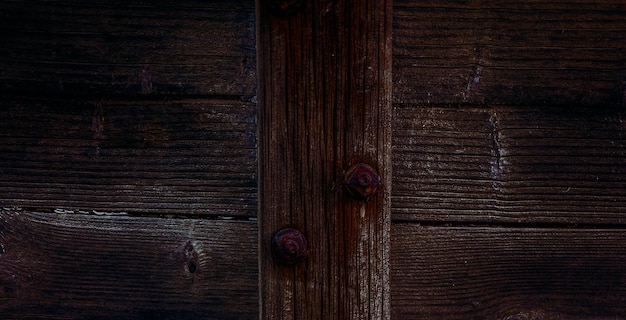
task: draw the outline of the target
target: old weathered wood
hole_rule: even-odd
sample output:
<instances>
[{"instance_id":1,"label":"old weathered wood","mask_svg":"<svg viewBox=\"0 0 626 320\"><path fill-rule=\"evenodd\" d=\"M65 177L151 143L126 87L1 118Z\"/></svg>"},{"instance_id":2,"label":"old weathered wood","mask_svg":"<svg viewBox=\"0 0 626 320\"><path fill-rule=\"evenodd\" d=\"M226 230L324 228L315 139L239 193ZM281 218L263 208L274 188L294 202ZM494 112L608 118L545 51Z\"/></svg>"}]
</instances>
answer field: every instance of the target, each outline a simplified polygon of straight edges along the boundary
<instances>
[{"instance_id":1,"label":"old weathered wood","mask_svg":"<svg viewBox=\"0 0 626 320\"><path fill-rule=\"evenodd\" d=\"M24 94L31 96L50 95L89 96L133 96L218 95L251 96L255 93L254 2L249 0L199 1L186 1L182 3L159 1L128 3L97 0L83 1L1 1L0 6L0 31L2 35L2 47L0 51L0 91Z\"/></svg>"},{"instance_id":2,"label":"old weathered wood","mask_svg":"<svg viewBox=\"0 0 626 320\"><path fill-rule=\"evenodd\" d=\"M394 103L464 103L522 105L583 105L599 107L624 104L626 88L626 65L623 54L626 50L626 3L620 0L598 1L577 0L573 1L515 1L462 1L444 0L428 1L396 0L394 6Z\"/></svg>"},{"instance_id":3,"label":"old weathered wood","mask_svg":"<svg viewBox=\"0 0 626 320\"><path fill-rule=\"evenodd\" d=\"M500 228L496 227L450 227L422 226L414 224L394 224L392 231L392 261L391 265L392 297L392 318L401 319L619 319L626 317L626 245L626 230L620 229Z\"/></svg>"},{"instance_id":4,"label":"old weathered wood","mask_svg":"<svg viewBox=\"0 0 626 320\"><path fill-rule=\"evenodd\" d=\"M388 242L391 163L390 119L391 113L391 1L305 1L304 8L288 17L272 15L265 1L257 1L259 100L259 203L260 301L261 319L388 319ZM308 260L294 266L279 265L271 257L270 243L273 233L286 226L299 228L308 238L311 252ZM382 182L379 192L366 202L352 199L342 189L343 172L356 162L365 162L377 169Z\"/></svg>"},{"instance_id":5,"label":"old weathered wood","mask_svg":"<svg viewBox=\"0 0 626 320\"><path fill-rule=\"evenodd\" d=\"M289 16L272 16L262 7L259 12L260 86L260 232L250 218L257 213L254 1L116 3L101 0L28 2L0 1L0 206L34 208L47 212L0 211L0 313L2 318L215 319L255 319L262 307L263 318L356 319L360 318L437 319L585 319L626 317L624 296L626 188L623 107L626 101L626 5L620 0L592 1L424 1L396 0L394 8L394 60L393 177L390 170L389 117L390 1L307 1L301 11ZM269 254L270 236L282 226L300 227L309 238L310 259L297 266L277 266ZM383 177L382 191L366 203L348 199L341 186L343 170L360 160L374 165ZM391 241L387 238L391 178L393 185ZM257 254L261 272L260 298L257 289ZM391 284L386 272L391 242ZM212 220L220 216L236 216L235 220Z\"/></svg>"},{"instance_id":6,"label":"old weathered wood","mask_svg":"<svg viewBox=\"0 0 626 320\"><path fill-rule=\"evenodd\" d=\"M394 184L392 202L394 220L414 221L499 222L599 224L623 224L626 210L626 129L623 110L559 109L553 108L549 110L534 107L448 108L413 106L397 106L393 124L394 156Z\"/></svg>"},{"instance_id":7,"label":"old weathered wood","mask_svg":"<svg viewBox=\"0 0 626 320\"><path fill-rule=\"evenodd\" d=\"M137 318L158 316L162 318L252 319L257 317L256 274L256 223L239 221L193 220L47 214L1 211L0 221L0 306L3 316L29 318ZM607 315L625 315L623 296L625 289L623 280L625 231L618 229L595 229L432 227L409 224L394 224L392 230L391 281L392 319L427 318L448 319L525 317L532 319L591 319Z\"/></svg>"},{"instance_id":8,"label":"old weathered wood","mask_svg":"<svg viewBox=\"0 0 626 320\"><path fill-rule=\"evenodd\" d=\"M0 314L6 319L205 319L254 319L258 314L257 291L257 233L256 222L185 219L171 219L84 215L50 214L1 210L0 215Z\"/></svg>"},{"instance_id":9,"label":"old weathered wood","mask_svg":"<svg viewBox=\"0 0 626 320\"><path fill-rule=\"evenodd\" d=\"M621 1L423 1L397 0L394 9L394 84L393 159L392 240L391 273L392 319L590 319L623 318L626 314L624 306L626 253L623 213L626 209L626 187L623 112L626 72L623 55L626 45L626 7ZM470 227L469 223L489 223L493 227ZM586 229L556 228L567 225L583 225Z\"/></svg>"},{"instance_id":10,"label":"old weathered wood","mask_svg":"<svg viewBox=\"0 0 626 320\"><path fill-rule=\"evenodd\" d=\"M626 7L621 1L423 1L397 0L394 9L394 96L393 149L392 252L391 261L392 319L600 319L625 317L623 269L626 264L623 213L626 209L626 187L623 113L626 71L622 54L626 48ZM492 227L470 227L484 222ZM585 228L556 228L577 225Z\"/></svg>"},{"instance_id":11,"label":"old weathered wood","mask_svg":"<svg viewBox=\"0 0 626 320\"><path fill-rule=\"evenodd\" d=\"M246 216L256 216L256 109L254 105L235 100L193 99L162 101L158 100L126 101L56 99L30 99L5 96L6 100L0 101L0 201L3 205L53 209L86 210L171 214L200 214Z\"/></svg>"},{"instance_id":12,"label":"old weathered wood","mask_svg":"<svg viewBox=\"0 0 626 320\"><path fill-rule=\"evenodd\" d=\"M255 91L255 64L254 1L225 1L172 3L166 2L136 3L128 4L91 0L66 2L55 1L43 2L3 1L0 5L0 31L3 36L0 61L0 204L50 210L134 212L164 214L201 214L247 216L256 216L256 109L252 97Z\"/></svg>"}]
</instances>

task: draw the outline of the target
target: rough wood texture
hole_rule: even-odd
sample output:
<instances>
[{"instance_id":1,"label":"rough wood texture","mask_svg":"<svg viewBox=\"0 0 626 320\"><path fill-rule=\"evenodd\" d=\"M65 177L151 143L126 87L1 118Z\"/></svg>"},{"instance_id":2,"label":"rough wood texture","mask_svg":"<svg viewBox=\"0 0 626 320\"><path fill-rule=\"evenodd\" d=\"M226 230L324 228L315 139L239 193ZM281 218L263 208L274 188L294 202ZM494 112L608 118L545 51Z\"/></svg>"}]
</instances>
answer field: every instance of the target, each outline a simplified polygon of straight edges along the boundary
<instances>
[{"instance_id":1,"label":"rough wood texture","mask_svg":"<svg viewBox=\"0 0 626 320\"><path fill-rule=\"evenodd\" d=\"M620 319L626 317L624 272L626 251L623 214L626 210L626 172L623 107L626 103L626 66L623 55L626 50L626 6L623 1L425 1L395 0L394 5L394 84L393 161L392 236L391 277L392 319ZM577 224L587 229L555 228ZM505 227L469 227L483 223Z\"/></svg>"},{"instance_id":2,"label":"rough wood texture","mask_svg":"<svg viewBox=\"0 0 626 320\"><path fill-rule=\"evenodd\" d=\"M435 227L404 224L394 224L392 231L392 261L391 265L392 295L392 319L505 319L510 320L571 319L621 319L626 317L626 232L622 229L563 229L541 228Z\"/></svg>"},{"instance_id":3,"label":"rough wood texture","mask_svg":"<svg viewBox=\"0 0 626 320\"><path fill-rule=\"evenodd\" d=\"M514 108L501 107L485 108L440 108L402 105L396 107L393 136L394 190L392 199L393 219L409 221L441 221L601 224L623 224L626 206L626 129L623 110L564 109Z\"/></svg>"},{"instance_id":4,"label":"rough wood texture","mask_svg":"<svg viewBox=\"0 0 626 320\"><path fill-rule=\"evenodd\" d=\"M85 1L8 1L0 2L0 31L2 35L2 47L0 51L0 91L30 95L100 96L108 98L112 96L183 95L218 95L251 96L255 92L254 2L249 0L203 1L186 1L182 3L172 3L168 1L134 2L130 3L95 0Z\"/></svg>"},{"instance_id":5,"label":"rough wood texture","mask_svg":"<svg viewBox=\"0 0 626 320\"><path fill-rule=\"evenodd\" d=\"M523 105L581 105L594 106L623 105L626 99L626 62L623 55L626 50L626 4L623 0L595 1L582 0L570 1L507 0L503 1L464 1L444 0L428 1L396 0L394 6L394 103L465 103Z\"/></svg>"},{"instance_id":6,"label":"rough wood texture","mask_svg":"<svg viewBox=\"0 0 626 320\"><path fill-rule=\"evenodd\" d=\"M1 211L0 219L0 312L7 318L87 318L130 319L158 317L165 319L253 319L258 316L256 250L256 222L233 221L162 219L102 216L64 215ZM486 318L503 319L597 319L626 316L624 305L626 251L623 246L626 233L621 229L555 229L551 228L431 227L412 224L394 224L392 230L391 291L392 319L414 319L425 318L448 319Z\"/></svg>"},{"instance_id":7,"label":"rough wood texture","mask_svg":"<svg viewBox=\"0 0 626 320\"><path fill-rule=\"evenodd\" d=\"M257 289L257 233L256 222L210 220L141 218L110 216L41 214L22 211L14 212L2 210L0 214L0 313L4 319L252 319L258 316Z\"/></svg>"},{"instance_id":8,"label":"rough wood texture","mask_svg":"<svg viewBox=\"0 0 626 320\"><path fill-rule=\"evenodd\" d=\"M388 214L391 173L388 114L390 9L366 8L368 1L306 1L306 13L281 19L261 10L261 96L262 118L261 153L261 228L258 240L256 222L243 221L257 212L254 0L119 3L107 1L6 1L0 3L0 204L60 212L85 212L93 215L0 211L0 313L2 318L177 319L254 319L259 316L257 253L260 258L262 304L265 318L356 319L360 318L433 319L567 319L626 318L625 260L626 162L623 116L626 99L626 4L620 0L394 1L394 25L393 218L391 268L391 309L387 305ZM270 234L287 225L303 228L311 243L311 258L294 268L276 266L269 256ZM366 204L347 199L341 187L343 170L356 161L370 162L384 175L383 191ZM161 219L110 215L122 212L141 215L187 215L186 219ZM233 220L207 220L222 215L240 217ZM359 19L371 13L384 20ZM554 228L567 225L583 226L588 229ZM488 224L492 227L461 227L470 224ZM189 218L202 213L203 221Z\"/></svg>"},{"instance_id":9,"label":"rough wood texture","mask_svg":"<svg viewBox=\"0 0 626 320\"><path fill-rule=\"evenodd\" d=\"M259 222L261 319L388 319L388 244L390 182L391 52L391 1L306 1L302 10L287 18L271 15L264 1L257 1L258 14L259 132ZM298 227L307 236L310 244L310 258L297 266L281 266L272 261L270 245L272 235L284 226ZM351 199L342 189L343 171L356 162L365 162L378 169L382 182L381 190L366 203Z\"/></svg>"},{"instance_id":10,"label":"rough wood texture","mask_svg":"<svg viewBox=\"0 0 626 320\"><path fill-rule=\"evenodd\" d=\"M235 100L210 100L206 99L122 101L99 100L33 99L6 97L0 103L0 202L4 205L53 209L115 211L168 214L201 214L247 216L256 216L256 105Z\"/></svg>"},{"instance_id":11,"label":"rough wood texture","mask_svg":"<svg viewBox=\"0 0 626 320\"><path fill-rule=\"evenodd\" d=\"M127 3L91 0L87 1L1 1L0 6L0 31L3 40L0 52L0 201L3 205L50 210L141 212L159 214L202 214L248 216L256 216L256 151L255 64L254 1L190 1L174 4L169 2Z\"/></svg>"}]
</instances>

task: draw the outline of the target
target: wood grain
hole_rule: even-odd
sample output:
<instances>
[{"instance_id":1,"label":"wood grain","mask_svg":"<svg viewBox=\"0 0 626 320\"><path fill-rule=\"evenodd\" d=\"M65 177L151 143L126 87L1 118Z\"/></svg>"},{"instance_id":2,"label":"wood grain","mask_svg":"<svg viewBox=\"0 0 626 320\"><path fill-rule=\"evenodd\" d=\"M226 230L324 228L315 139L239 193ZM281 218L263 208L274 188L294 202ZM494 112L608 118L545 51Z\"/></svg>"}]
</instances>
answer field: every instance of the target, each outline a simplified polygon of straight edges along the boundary
<instances>
[{"instance_id":1,"label":"wood grain","mask_svg":"<svg viewBox=\"0 0 626 320\"><path fill-rule=\"evenodd\" d=\"M213 94L232 96L236 100L252 92L254 85L254 62L253 5L250 1L167 5L116 5L94 1L84 2L1 2L5 42L0 51L2 70L2 164L4 204L34 207L106 210L108 193L117 200L111 210L128 211L254 215L256 203L253 156L255 125L248 126L246 136L233 137L225 127L234 122L212 123L187 130L175 111L150 96ZM612 2L473 2L462 4L450 1L418 2L399 0L394 3L394 96L403 113L395 116L394 164L402 171L394 176L401 186L394 200L394 216L400 219L414 219L403 214L421 212L436 218L455 219L472 204L471 210L492 220L510 216L519 221L521 212L531 209L549 221L562 213L554 206L564 199L571 212L585 211L575 216L555 219L579 222L592 215L597 222L622 221L614 214L623 210L619 131L608 131L614 156L592 147L594 126L576 133L570 129L563 138L537 140L523 130L516 133L525 145L513 163L508 156L507 170L515 170L518 188L510 180L505 191L490 176L497 174L495 139L486 114L480 115L470 142L469 136L457 141L434 135L425 139L426 144L449 143L451 147L417 151L416 136L401 129L409 121L425 121L417 103L506 103L517 106L536 101L535 106L561 104L599 106L614 105L623 99L624 62L621 53L624 48L623 4ZM142 126L117 135L98 133L100 116L113 126ZM98 105L106 105L127 106L129 117L98 113ZM145 62L162 60L171 70L144 75ZM178 127L150 128L150 121L165 123L170 116ZM557 121L565 126L587 126L581 118ZM533 121L544 116L537 108L526 119L521 113L517 121ZM253 122L253 106L248 104L242 112ZM473 46L482 46L482 58L473 57ZM112 156L85 159L103 150ZM41 101L15 97L21 95L42 96ZM507 202L513 191L527 195ZM238 64L246 58L246 65L236 69L230 63ZM541 135L557 133L545 126ZM190 98L195 106L203 102L194 96ZM206 134L209 125L221 128ZM551 174L561 181L546 181ZM426 169L423 175L412 168ZM526 172L533 184L522 177ZM510 87L499 91L498 84ZM435 108L430 117L439 117ZM461 145L463 155L453 145ZM107 96L106 100L88 96ZM461 74L449 73L461 68ZM108 144L117 150L103 148Z\"/></svg>"},{"instance_id":2,"label":"wood grain","mask_svg":"<svg viewBox=\"0 0 626 320\"><path fill-rule=\"evenodd\" d=\"M165 2L135 3L131 4L94 0L90 1L3 1L0 5L0 32L3 36L0 61L0 202L4 205L46 210L132 212L146 214L203 214L237 216L256 216L256 113L253 96L256 90L254 16L254 1L188 1L175 5Z\"/></svg>"},{"instance_id":3,"label":"wood grain","mask_svg":"<svg viewBox=\"0 0 626 320\"><path fill-rule=\"evenodd\" d=\"M164 219L111 216L48 214L3 210L0 215L0 309L4 317L38 319L132 319L156 317L164 319L255 319L258 315L256 241L257 226L256 222L185 219ZM392 225L391 284L391 319L436 318L441 319L495 318L501 319L602 319L626 316L624 301L625 232L621 229L583 229L472 227L442 227L397 223Z\"/></svg>"},{"instance_id":4,"label":"wood grain","mask_svg":"<svg viewBox=\"0 0 626 320\"><path fill-rule=\"evenodd\" d=\"M20 319L141 319L149 318L170 319L254 319L258 316L257 289L257 233L256 222L185 219L169 219L110 216L51 214L1 210L0 215L0 312L3 318Z\"/></svg>"},{"instance_id":5,"label":"wood grain","mask_svg":"<svg viewBox=\"0 0 626 320\"><path fill-rule=\"evenodd\" d=\"M626 23L623 18L626 7L621 1L504 1L494 2L421 1L399 0L394 3L394 101L398 103L497 103L515 105L533 104L544 105L623 105L626 73L622 52L626 49ZM3 1L0 8L4 43L0 53L3 72L0 78L0 86L3 90L31 95L61 94L116 95L151 95L220 94L253 96L255 87L254 10L252 1L187 2L183 4L122 4L96 0L85 2L33 2Z\"/></svg>"},{"instance_id":6,"label":"wood grain","mask_svg":"<svg viewBox=\"0 0 626 320\"><path fill-rule=\"evenodd\" d=\"M395 110L393 139L394 191L392 198L393 219L397 221L516 222L529 223L604 224L624 224L623 214L626 210L626 131L621 110L583 108L576 110L569 108L553 108L549 110L535 107L446 108L399 105Z\"/></svg>"},{"instance_id":7,"label":"wood grain","mask_svg":"<svg viewBox=\"0 0 626 320\"><path fill-rule=\"evenodd\" d=\"M0 202L5 206L19 206L27 208L110 211L158 214L201 214L239 216L256 216L256 109L254 104L233 100L201 99L163 100L91 100L5 97L0 104Z\"/></svg>"},{"instance_id":8,"label":"wood grain","mask_svg":"<svg viewBox=\"0 0 626 320\"><path fill-rule=\"evenodd\" d=\"M91 0L87 1L1 1L0 6L0 27L3 43L0 53L0 91L31 96L85 96L90 97L208 95L253 96L255 91L254 1L187 1L175 4L165 1L135 2L131 3Z\"/></svg>"},{"instance_id":9,"label":"wood grain","mask_svg":"<svg viewBox=\"0 0 626 320\"><path fill-rule=\"evenodd\" d=\"M394 224L392 231L392 261L391 265L392 319L621 319L626 317L626 273L626 232L622 229L565 229L543 228L452 227L421 226L416 224Z\"/></svg>"},{"instance_id":10,"label":"wood grain","mask_svg":"<svg viewBox=\"0 0 626 320\"><path fill-rule=\"evenodd\" d=\"M622 1L534 1L457 1L447 0L427 1L395 0L394 8L394 103L488 104L564 106L578 105L595 106L624 105L626 88L626 64L623 53L626 49L626 4Z\"/></svg>"},{"instance_id":11,"label":"wood grain","mask_svg":"<svg viewBox=\"0 0 626 320\"><path fill-rule=\"evenodd\" d=\"M265 318L306 318L483 319L592 319L625 318L625 262L626 162L623 115L626 102L626 4L619 0L393 1L393 123L389 122L391 44L388 0L370 8L345 1L307 1L305 12L292 18L260 16L260 78L261 136L256 136L256 67L254 1L117 2L103 1L6 1L0 1L0 205L48 212L0 210L0 314L7 318L48 319L258 319L260 298ZM311 257L302 266L276 267L269 254L269 235L286 225L303 228L311 244ZM382 192L365 204L347 199L341 187L343 170L357 161L371 162L384 177ZM260 139L260 232L252 219L257 213L256 138ZM390 205L394 222L388 239ZM388 133L393 128L393 159Z\"/></svg>"},{"instance_id":12,"label":"wood grain","mask_svg":"<svg viewBox=\"0 0 626 320\"><path fill-rule=\"evenodd\" d=\"M391 179L391 127L391 1L305 1L304 9L289 17L271 15L265 1L257 1L259 97L259 229L261 319L387 319L389 314L388 303L388 243ZM272 235L285 226L298 227L307 237L310 244L309 259L296 266L279 266L271 257L270 243ZM343 172L354 163L365 162L377 169L382 183L379 192L366 202L350 199L342 186Z\"/></svg>"}]
</instances>

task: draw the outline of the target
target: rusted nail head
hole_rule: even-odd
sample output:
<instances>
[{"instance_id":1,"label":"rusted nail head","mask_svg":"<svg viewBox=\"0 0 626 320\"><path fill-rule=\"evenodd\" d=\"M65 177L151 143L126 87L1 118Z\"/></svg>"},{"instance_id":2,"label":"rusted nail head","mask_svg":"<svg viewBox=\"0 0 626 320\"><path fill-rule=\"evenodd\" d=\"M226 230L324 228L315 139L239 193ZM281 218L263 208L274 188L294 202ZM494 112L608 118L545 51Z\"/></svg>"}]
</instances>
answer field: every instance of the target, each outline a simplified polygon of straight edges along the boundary
<instances>
[{"instance_id":1,"label":"rusted nail head","mask_svg":"<svg viewBox=\"0 0 626 320\"><path fill-rule=\"evenodd\" d=\"M377 173L374 168L364 163L357 163L349 168L345 174L344 179L344 183L349 194L359 200L366 200L375 193L379 185L380 181L379 175Z\"/></svg>"},{"instance_id":2,"label":"rusted nail head","mask_svg":"<svg viewBox=\"0 0 626 320\"><path fill-rule=\"evenodd\" d=\"M299 230L292 228L284 228L275 233L272 239L272 250L274 257L279 263L288 264L294 264L305 259L309 254L307 241L303 234Z\"/></svg>"},{"instance_id":3,"label":"rusted nail head","mask_svg":"<svg viewBox=\"0 0 626 320\"><path fill-rule=\"evenodd\" d=\"M373 178L371 174L367 172L362 172L358 174L357 180L360 186L365 187L366 187L371 183Z\"/></svg>"}]
</instances>

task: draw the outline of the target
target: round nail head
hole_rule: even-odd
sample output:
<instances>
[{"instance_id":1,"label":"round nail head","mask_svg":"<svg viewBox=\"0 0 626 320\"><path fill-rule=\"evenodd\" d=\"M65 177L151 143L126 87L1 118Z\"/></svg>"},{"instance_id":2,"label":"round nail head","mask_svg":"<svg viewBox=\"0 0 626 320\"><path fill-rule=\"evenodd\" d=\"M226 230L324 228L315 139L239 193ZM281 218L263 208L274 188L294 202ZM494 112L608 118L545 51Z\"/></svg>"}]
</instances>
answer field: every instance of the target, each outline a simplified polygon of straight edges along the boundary
<instances>
[{"instance_id":1,"label":"round nail head","mask_svg":"<svg viewBox=\"0 0 626 320\"><path fill-rule=\"evenodd\" d=\"M375 169L364 163L357 163L349 168L346 172L344 178L344 184L348 193L353 197L359 200L366 200L374 194L379 186L380 178Z\"/></svg>"},{"instance_id":2,"label":"round nail head","mask_svg":"<svg viewBox=\"0 0 626 320\"><path fill-rule=\"evenodd\" d=\"M272 250L275 260L283 264L291 265L306 259L309 253L307 241L303 234L299 230L292 228L284 228L275 233L272 239Z\"/></svg>"}]
</instances>

